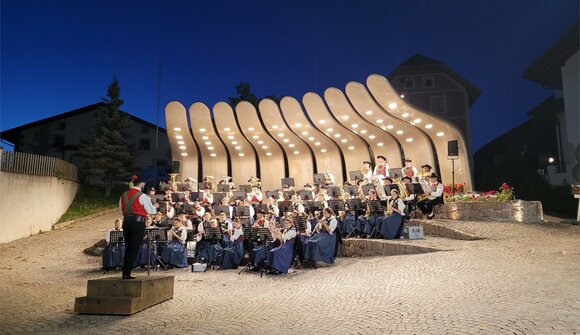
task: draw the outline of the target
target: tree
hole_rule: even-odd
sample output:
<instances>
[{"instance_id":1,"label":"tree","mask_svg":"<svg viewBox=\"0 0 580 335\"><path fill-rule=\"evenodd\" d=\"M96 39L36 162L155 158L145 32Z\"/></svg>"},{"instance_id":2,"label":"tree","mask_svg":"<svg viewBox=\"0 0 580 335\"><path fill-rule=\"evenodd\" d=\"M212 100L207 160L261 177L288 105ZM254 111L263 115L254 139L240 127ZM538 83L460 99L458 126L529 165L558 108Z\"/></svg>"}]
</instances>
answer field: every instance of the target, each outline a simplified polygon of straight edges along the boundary
<instances>
[{"instance_id":1,"label":"tree","mask_svg":"<svg viewBox=\"0 0 580 335\"><path fill-rule=\"evenodd\" d=\"M115 76L108 88L106 98L102 98L103 104L97 111L99 119L95 127L81 142L81 153L84 159L80 171L87 184L103 188L106 195L110 194L112 189L127 183L134 168L134 150L128 144L129 134L128 130L129 124L129 117L119 109L123 102L120 96L120 89L119 82Z\"/></svg>"},{"instance_id":2,"label":"tree","mask_svg":"<svg viewBox=\"0 0 580 335\"><path fill-rule=\"evenodd\" d=\"M238 103L242 101L247 101L251 103L256 108L258 108L258 105L261 99L268 98L274 101L279 105L280 99L273 94L266 96L263 98L259 98L251 91L249 83L241 82L235 87L238 97L229 97L230 104L235 108Z\"/></svg>"}]
</instances>

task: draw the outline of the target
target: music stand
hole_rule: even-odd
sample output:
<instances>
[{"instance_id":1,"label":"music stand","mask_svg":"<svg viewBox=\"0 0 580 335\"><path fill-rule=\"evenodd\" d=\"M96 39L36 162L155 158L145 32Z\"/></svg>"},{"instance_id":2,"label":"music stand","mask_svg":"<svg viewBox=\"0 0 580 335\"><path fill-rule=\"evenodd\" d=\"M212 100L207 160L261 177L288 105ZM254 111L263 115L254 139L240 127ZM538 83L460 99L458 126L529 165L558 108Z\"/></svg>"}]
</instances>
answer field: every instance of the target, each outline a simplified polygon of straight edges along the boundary
<instances>
[{"instance_id":1,"label":"music stand","mask_svg":"<svg viewBox=\"0 0 580 335\"><path fill-rule=\"evenodd\" d=\"M250 248L251 242L257 239L257 229L250 227L242 227L242 229L244 237L244 256L246 252L250 252ZM248 261L243 269L238 272L238 274L240 274L245 271L247 272L251 270L252 263Z\"/></svg>"},{"instance_id":2,"label":"music stand","mask_svg":"<svg viewBox=\"0 0 580 335\"><path fill-rule=\"evenodd\" d=\"M164 214L166 214L169 208L169 203L167 202L161 202L159 207L159 211Z\"/></svg>"},{"instance_id":3,"label":"music stand","mask_svg":"<svg viewBox=\"0 0 580 335\"><path fill-rule=\"evenodd\" d=\"M252 192L252 188L251 185L239 185L238 189L243 192L247 194L247 193L251 193Z\"/></svg>"},{"instance_id":4,"label":"music stand","mask_svg":"<svg viewBox=\"0 0 580 335\"><path fill-rule=\"evenodd\" d=\"M179 202L183 202L185 198L185 193L181 192L174 192L172 193L171 194L171 201L175 203Z\"/></svg>"},{"instance_id":5,"label":"music stand","mask_svg":"<svg viewBox=\"0 0 580 335\"><path fill-rule=\"evenodd\" d=\"M198 201L202 202L204 197L204 192L191 192L190 195L190 200L193 201Z\"/></svg>"},{"instance_id":6,"label":"music stand","mask_svg":"<svg viewBox=\"0 0 580 335\"><path fill-rule=\"evenodd\" d=\"M264 265L261 270L260 277L261 277L266 273L267 275L267 271L269 266L268 251L269 253L268 247L269 243L273 243L273 238L269 229L270 228L258 228L256 232L257 238L258 236L258 241L264 243L264 252L265 254Z\"/></svg>"},{"instance_id":7,"label":"music stand","mask_svg":"<svg viewBox=\"0 0 580 335\"><path fill-rule=\"evenodd\" d=\"M110 231L109 239L109 243L113 243L118 244L124 243L124 238L123 231L118 231L112 230L114 231Z\"/></svg>"},{"instance_id":8,"label":"music stand","mask_svg":"<svg viewBox=\"0 0 580 335\"><path fill-rule=\"evenodd\" d=\"M217 191L219 192L226 193L230 191L230 185L228 184L219 184L221 185L217 185Z\"/></svg>"},{"instance_id":9,"label":"music stand","mask_svg":"<svg viewBox=\"0 0 580 335\"><path fill-rule=\"evenodd\" d=\"M283 178L282 177L281 182L282 187L291 187L295 186L295 182L294 178Z\"/></svg>"},{"instance_id":10,"label":"music stand","mask_svg":"<svg viewBox=\"0 0 580 335\"><path fill-rule=\"evenodd\" d=\"M344 202L341 200L329 200L328 203L330 209L332 209L336 216L336 213L337 215L339 211L344 211L345 209Z\"/></svg>"},{"instance_id":11,"label":"music stand","mask_svg":"<svg viewBox=\"0 0 580 335\"><path fill-rule=\"evenodd\" d=\"M226 193L220 192L218 193L214 193L213 196L213 204L217 205L221 205L222 200L226 197Z\"/></svg>"},{"instance_id":12,"label":"music stand","mask_svg":"<svg viewBox=\"0 0 580 335\"><path fill-rule=\"evenodd\" d=\"M215 250L213 246L214 245L218 243L223 238L222 233L219 227L206 227L208 228L204 228L204 237L210 240L211 250L211 255L212 261L210 262L209 263L204 272L210 267L215 268L216 263L215 260Z\"/></svg>"},{"instance_id":13,"label":"music stand","mask_svg":"<svg viewBox=\"0 0 580 335\"><path fill-rule=\"evenodd\" d=\"M283 194L284 198L287 199L291 199L296 193L295 191L284 191Z\"/></svg>"},{"instance_id":14,"label":"music stand","mask_svg":"<svg viewBox=\"0 0 580 335\"><path fill-rule=\"evenodd\" d=\"M400 178L401 178L402 174L402 168L390 168L389 170L388 168L389 176L389 177L393 179Z\"/></svg>"},{"instance_id":15,"label":"music stand","mask_svg":"<svg viewBox=\"0 0 580 335\"><path fill-rule=\"evenodd\" d=\"M241 200L245 199L245 192L241 191L234 191L233 194L233 198L236 200Z\"/></svg>"},{"instance_id":16,"label":"music stand","mask_svg":"<svg viewBox=\"0 0 580 335\"><path fill-rule=\"evenodd\" d=\"M356 223L357 225L359 215L361 215L365 213L365 209L361 199L357 198L353 198L355 199L348 199L347 201L349 209L349 210L353 212L355 219L354 226L353 228L348 234L345 238L349 238L356 230Z\"/></svg>"},{"instance_id":17,"label":"music stand","mask_svg":"<svg viewBox=\"0 0 580 335\"><path fill-rule=\"evenodd\" d=\"M149 229L146 229L147 238L148 242L147 249L148 247L148 275L150 275L150 269L151 263L150 265L151 253L151 243L159 244L168 242L167 233L167 229L159 228L153 228ZM156 270L158 265L162 266L166 271L168 268L163 262L159 254L157 254L155 268Z\"/></svg>"},{"instance_id":18,"label":"music stand","mask_svg":"<svg viewBox=\"0 0 580 335\"><path fill-rule=\"evenodd\" d=\"M361 171L356 170L354 171L349 171L349 175L350 179L355 181L362 180L364 179Z\"/></svg>"},{"instance_id":19,"label":"music stand","mask_svg":"<svg viewBox=\"0 0 580 335\"><path fill-rule=\"evenodd\" d=\"M376 199L378 200L370 200L369 199L368 204L370 215L374 216L375 220L375 225L369 237L373 237L378 229L377 218L377 216L381 215L384 216L384 208L380 200Z\"/></svg>"},{"instance_id":20,"label":"music stand","mask_svg":"<svg viewBox=\"0 0 580 335\"><path fill-rule=\"evenodd\" d=\"M190 215L194 213L195 212L194 207L193 205L189 204L184 204L183 206L183 210L186 214L190 214Z\"/></svg>"},{"instance_id":21,"label":"music stand","mask_svg":"<svg viewBox=\"0 0 580 335\"><path fill-rule=\"evenodd\" d=\"M177 186L178 191L182 192L190 190L190 187L189 183L179 183Z\"/></svg>"},{"instance_id":22,"label":"music stand","mask_svg":"<svg viewBox=\"0 0 580 335\"><path fill-rule=\"evenodd\" d=\"M226 214L227 217L230 217L230 206L226 205L219 205L215 207L214 212L216 216L220 215L222 212Z\"/></svg>"},{"instance_id":23,"label":"music stand","mask_svg":"<svg viewBox=\"0 0 580 335\"><path fill-rule=\"evenodd\" d=\"M372 184L368 184L366 185L362 185L361 188L363 192L364 195L367 196L368 196L368 194L370 190L374 190L374 185Z\"/></svg>"},{"instance_id":24,"label":"music stand","mask_svg":"<svg viewBox=\"0 0 580 335\"><path fill-rule=\"evenodd\" d=\"M338 186L329 186L327 190L327 194L333 198L339 198L341 194Z\"/></svg>"},{"instance_id":25,"label":"music stand","mask_svg":"<svg viewBox=\"0 0 580 335\"><path fill-rule=\"evenodd\" d=\"M322 210L322 206L321 202L317 201L306 201L305 203L305 207L309 209L310 212L313 212Z\"/></svg>"},{"instance_id":26,"label":"music stand","mask_svg":"<svg viewBox=\"0 0 580 335\"><path fill-rule=\"evenodd\" d=\"M313 192L311 191L305 190L301 190L300 193L300 199L306 201L312 201L314 197L313 196Z\"/></svg>"},{"instance_id":27,"label":"music stand","mask_svg":"<svg viewBox=\"0 0 580 335\"><path fill-rule=\"evenodd\" d=\"M293 212L293 206L291 201L282 201L278 203L278 205L279 211L282 213L288 213Z\"/></svg>"},{"instance_id":28,"label":"music stand","mask_svg":"<svg viewBox=\"0 0 580 335\"><path fill-rule=\"evenodd\" d=\"M358 187L354 185L346 185L348 186L344 186L344 191L349 194L349 196L353 197L357 197L358 195Z\"/></svg>"},{"instance_id":29,"label":"music stand","mask_svg":"<svg viewBox=\"0 0 580 335\"><path fill-rule=\"evenodd\" d=\"M323 173L315 173L313 176L314 184L318 185L325 184L325 179L326 181L325 174Z\"/></svg>"},{"instance_id":30,"label":"music stand","mask_svg":"<svg viewBox=\"0 0 580 335\"><path fill-rule=\"evenodd\" d=\"M279 195L278 191L266 191L266 194L267 198L279 199Z\"/></svg>"},{"instance_id":31,"label":"music stand","mask_svg":"<svg viewBox=\"0 0 580 335\"><path fill-rule=\"evenodd\" d=\"M249 206L235 206L233 209L234 217L247 218L251 217L250 216L250 213Z\"/></svg>"},{"instance_id":32,"label":"music stand","mask_svg":"<svg viewBox=\"0 0 580 335\"><path fill-rule=\"evenodd\" d=\"M164 201L164 195L162 194L154 194L152 198L152 199L154 202L155 203L160 203Z\"/></svg>"},{"instance_id":33,"label":"music stand","mask_svg":"<svg viewBox=\"0 0 580 335\"><path fill-rule=\"evenodd\" d=\"M171 189L171 185L168 183L160 183L159 186L159 191L163 191L163 192L169 189Z\"/></svg>"},{"instance_id":34,"label":"music stand","mask_svg":"<svg viewBox=\"0 0 580 335\"><path fill-rule=\"evenodd\" d=\"M425 216L418 210L417 201L417 197L420 195L426 194L425 193L420 183L412 183L408 184L405 184L405 187L408 193L408 194L412 194L414 195L413 199L413 203L414 207L413 212L409 214L410 217L415 219L419 218L423 218Z\"/></svg>"}]
</instances>

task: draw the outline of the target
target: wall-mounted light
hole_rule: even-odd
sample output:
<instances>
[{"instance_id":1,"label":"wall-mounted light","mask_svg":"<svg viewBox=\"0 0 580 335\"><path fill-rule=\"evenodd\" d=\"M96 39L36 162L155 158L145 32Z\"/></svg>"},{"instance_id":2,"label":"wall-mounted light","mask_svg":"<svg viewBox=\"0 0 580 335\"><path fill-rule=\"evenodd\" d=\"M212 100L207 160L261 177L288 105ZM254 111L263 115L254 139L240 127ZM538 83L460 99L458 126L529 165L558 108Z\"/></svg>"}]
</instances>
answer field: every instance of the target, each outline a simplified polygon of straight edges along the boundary
<instances>
[{"instance_id":1,"label":"wall-mounted light","mask_svg":"<svg viewBox=\"0 0 580 335\"><path fill-rule=\"evenodd\" d=\"M177 127L173 128L174 131L181 131L181 128Z\"/></svg>"}]
</instances>

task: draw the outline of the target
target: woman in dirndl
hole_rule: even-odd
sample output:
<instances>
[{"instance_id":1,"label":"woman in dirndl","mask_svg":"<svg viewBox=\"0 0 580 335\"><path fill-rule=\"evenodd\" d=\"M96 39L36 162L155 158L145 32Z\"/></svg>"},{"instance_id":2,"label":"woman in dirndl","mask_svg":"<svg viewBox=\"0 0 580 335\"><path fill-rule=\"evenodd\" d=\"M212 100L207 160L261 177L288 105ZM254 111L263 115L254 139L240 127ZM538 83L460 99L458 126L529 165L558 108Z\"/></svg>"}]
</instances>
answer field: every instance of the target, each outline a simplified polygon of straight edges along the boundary
<instances>
[{"instance_id":1,"label":"woman in dirndl","mask_svg":"<svg viewBox=\"0 0 580 335\"><path fill-rule=\"evenodd\" d=\"M233 230L230 234L231 245L223 248L218 256L218 263L221 268L228 269L234 269L238 267L240 263L244 253L244 236L240 220L237 216L233 222Z\"/></svg>"},{"instance_id":2,"label":"woman in dirndl","mask_svg":"<svg viewBox=\"0 0 580 335\"><path fill-rule=\"evenodd\" d=\"M334 232L337 227L337 221L331 208L325 208L323 211L323 217L318 222L316 228L317 234L311 237L304 245L304 257L306 260L321 261L328 263L333 263L335 258L336 238Z\"/></svg>"},{"instance_id":3,"label":"woman in dirndl","mask_svg":"<svg viewBox=\"0 0 580 335\"><path fill-rule=\"evenodd\" d=\"M275 228L270 229L273 237L280 242L280 245L270 250L269 254L269 263L275 273L288 273L288 269L290 268L294 254L295 239L297 234L294 226L293 228L291 220L286 218L283 222L283 230L281 231Z\"/></svg>"},{"instance_id":4,"label":"woman in dirndl","mask_svg":"<svg viewBox=\"0 0 580 335\"><path fill-rule=\"evenodd\" d=\"M162 254L162 259L165 264L170 266L182 268L188 266L187 261L187 249L186 247L187 231L183 226L182 228L182 222L178 217L173 220L173 228L168 231L168 236L169 244L163 249Z\"/></svg>"},{"instance_id":5,"label":"woman in dirndl","mask_svg":"<svg viewBox=\"0 0 580 335\"><path fill-rule=\"evenodd\" d=\"M392 214L384 218L381 223L379 227L379 231L382 236L387 239L396 239L400 238L404 220L404 213L405 205L403 201L399 195L399 191L395 189L392 189L389 204L392 211Z\"/></svg>"}]
</instances>

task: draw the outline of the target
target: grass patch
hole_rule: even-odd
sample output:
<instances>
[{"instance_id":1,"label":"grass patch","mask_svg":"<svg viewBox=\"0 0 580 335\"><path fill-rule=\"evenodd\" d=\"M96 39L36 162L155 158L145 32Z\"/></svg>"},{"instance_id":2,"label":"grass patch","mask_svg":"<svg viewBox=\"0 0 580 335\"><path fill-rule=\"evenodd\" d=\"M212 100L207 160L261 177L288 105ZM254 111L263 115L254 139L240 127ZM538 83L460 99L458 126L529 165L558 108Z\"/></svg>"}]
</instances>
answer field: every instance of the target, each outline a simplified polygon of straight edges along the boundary
<instances>
[{"instance_id":1,"label":"grass patch","mask_svg":"<svg viewBox=\"0 0 580 335\"><path fill-rule=\"evenodd\" d=\"M102 190L92 188L81 185L71 205L65 213L60 218L57 223L64 222L91 215L96 213L104 209L115 208L118 204L119 198L122 191L112 191L110 196L106 196Z\"/></svg>"}]
</instances>

